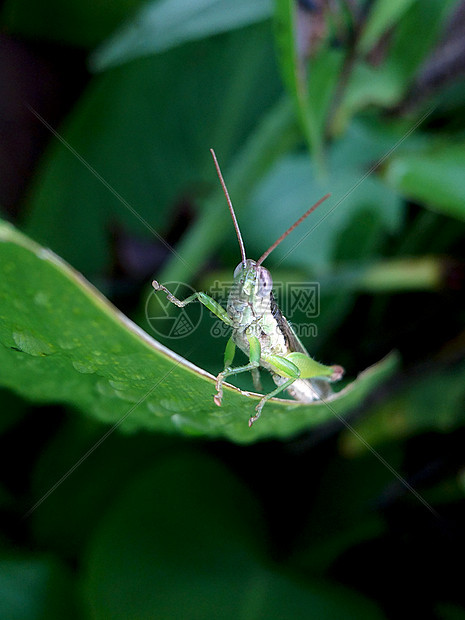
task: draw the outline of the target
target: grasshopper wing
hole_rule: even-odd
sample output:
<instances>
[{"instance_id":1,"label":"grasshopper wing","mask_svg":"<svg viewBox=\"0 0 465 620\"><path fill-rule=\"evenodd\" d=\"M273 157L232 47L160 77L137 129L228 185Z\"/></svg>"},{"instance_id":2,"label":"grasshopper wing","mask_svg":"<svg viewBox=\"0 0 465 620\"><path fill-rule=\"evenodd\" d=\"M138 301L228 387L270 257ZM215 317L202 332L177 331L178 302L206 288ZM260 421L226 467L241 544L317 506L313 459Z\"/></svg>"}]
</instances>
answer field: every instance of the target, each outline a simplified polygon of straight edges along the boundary
<instances>
[{"instance_id":1,"label":"grasshopper wing","mask_svg":"<svg viewBox=\"0 0 465 620\"><path fill-rule=\"evenodd\" d=\"M323 399L331 395L333 392L329 380L314 378L316 379L300 379L290 386L288 390L291 395L298 400L311 401ZM271 311L284 338L290 352L300 352L310 357L308 352L287 320L283 315L280 310L273 295L271 293Z\"/></svg>"}]
</instances>

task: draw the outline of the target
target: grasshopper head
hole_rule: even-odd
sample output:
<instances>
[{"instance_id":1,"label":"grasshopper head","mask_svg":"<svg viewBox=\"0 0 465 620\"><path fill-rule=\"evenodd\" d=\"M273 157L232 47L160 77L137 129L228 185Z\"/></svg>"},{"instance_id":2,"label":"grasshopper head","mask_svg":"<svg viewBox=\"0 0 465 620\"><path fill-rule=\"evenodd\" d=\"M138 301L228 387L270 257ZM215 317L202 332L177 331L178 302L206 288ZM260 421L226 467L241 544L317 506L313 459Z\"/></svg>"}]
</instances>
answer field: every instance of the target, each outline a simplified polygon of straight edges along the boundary
<instances>
[{"instance_id":1,"label":"grasshopper head","mask_svg":"<svg viewBox=\"0 0 465 620\"><path fill-rule=\"evenodd\" d=\"M234 272L234 286L238 298L252 305L257 305L269 301L273 284L270 272L265 268L257 264L255 260L246 259L245 263L241 262L236 268Z\"/></svg>"}]
</instances>

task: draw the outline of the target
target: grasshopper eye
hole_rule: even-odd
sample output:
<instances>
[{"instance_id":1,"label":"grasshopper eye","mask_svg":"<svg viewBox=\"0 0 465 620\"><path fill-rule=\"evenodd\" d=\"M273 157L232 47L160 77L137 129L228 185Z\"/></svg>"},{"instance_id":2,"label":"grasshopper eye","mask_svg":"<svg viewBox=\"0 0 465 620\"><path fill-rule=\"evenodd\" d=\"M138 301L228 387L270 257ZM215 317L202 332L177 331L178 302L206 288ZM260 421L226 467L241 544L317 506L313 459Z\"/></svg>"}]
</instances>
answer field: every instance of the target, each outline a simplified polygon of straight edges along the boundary
<instances>
[{"instance_id":1,"label":"grasshopper eye","mask_svg":"<svg viewBox=\"0 0 465 620\"><path fill-rule=\"evenodd\" d=\"M266 269L262 267L259 267L258 278L258 294L262 297L267 297L271 294L273 284L270 272Z\"/></svg>"},{"instance_id":2,"label":"grasshopper eye","mask_svg":"<svg viewBox=\"0 0 465 620\"><path fill-rule=\"evenodd\" d=\"M233 278L236 279L237 276L242 272L243 268L243 262L239 263L235 269L233 274Z\"/></svg>"}]
</instances>

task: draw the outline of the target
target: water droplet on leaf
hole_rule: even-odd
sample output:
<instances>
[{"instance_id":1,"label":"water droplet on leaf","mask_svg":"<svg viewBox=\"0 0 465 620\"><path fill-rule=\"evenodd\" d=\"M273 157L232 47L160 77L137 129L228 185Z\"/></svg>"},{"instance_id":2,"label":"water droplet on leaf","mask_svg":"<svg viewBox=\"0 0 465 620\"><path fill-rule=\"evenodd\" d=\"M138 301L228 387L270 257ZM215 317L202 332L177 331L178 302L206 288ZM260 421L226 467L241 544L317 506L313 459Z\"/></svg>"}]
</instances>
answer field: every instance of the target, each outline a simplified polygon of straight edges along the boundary
<instances>
[{"instance_id":1,"label":"water droplet on leaf","mask_svg":"<svg viewBox=\"0 0 465 620\"><path fill-rule=\"evenodd\" d=\"M17 347L23 352L33 356L44 356L49 355L55 352L55 349L51 343L48 343L25 332L14 332L12 335Z\"/></svg>"}]
</instances>

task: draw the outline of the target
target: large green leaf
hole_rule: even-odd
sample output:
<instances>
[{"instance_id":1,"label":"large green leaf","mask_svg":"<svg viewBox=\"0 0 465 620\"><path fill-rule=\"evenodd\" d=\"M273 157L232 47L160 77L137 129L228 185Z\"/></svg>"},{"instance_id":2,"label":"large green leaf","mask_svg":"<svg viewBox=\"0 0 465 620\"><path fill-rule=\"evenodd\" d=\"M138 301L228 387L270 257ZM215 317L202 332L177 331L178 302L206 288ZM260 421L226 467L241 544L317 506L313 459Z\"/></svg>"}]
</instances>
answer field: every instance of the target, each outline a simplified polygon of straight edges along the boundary
<instances>
[{"instance_id":1,"label":"large green leaf","mask_svg":"<svg viewBox=\"0 0 465 620\"><path fill-rule=\"evenodd\" d=\"M345 413L359 403L395 367L395 358L391 357L365 372L353 383L325 403L303 405L287 400L277 400L268 404L261 420L250 430L246 423L259 397L246 395L231 386L226 388L222 408L215 407L212 397L215 391L213 377L159 344L114 308L76 272L50 251L39 246L6 224L2 224L0 230L0 295L2 299L0 321L0 382L33 401L69 403L105 422L119 424L128 430L147 428L161 431L228 438L235 441L248 442L267 437L287 437ZM221 356L222 352L215 349L211 354Z\"/></svg>"}]
</instances>

